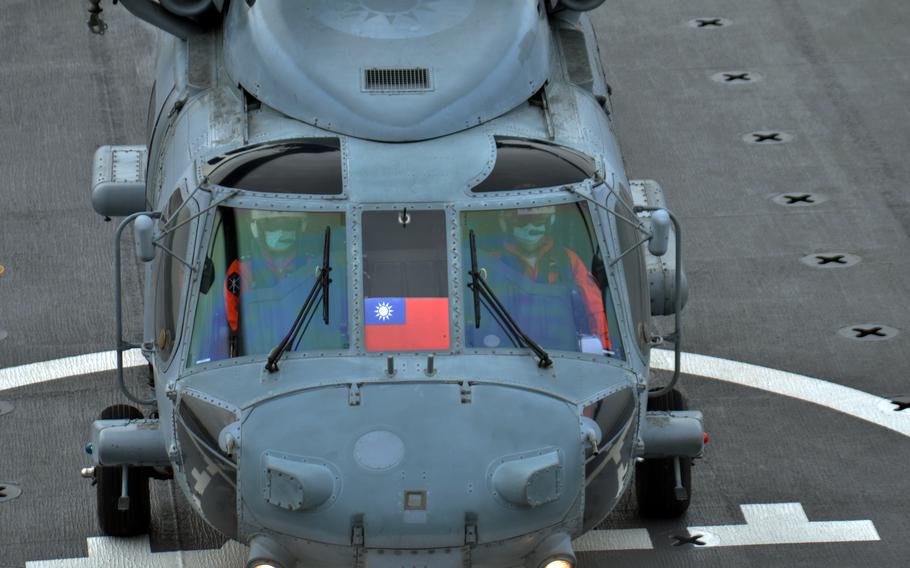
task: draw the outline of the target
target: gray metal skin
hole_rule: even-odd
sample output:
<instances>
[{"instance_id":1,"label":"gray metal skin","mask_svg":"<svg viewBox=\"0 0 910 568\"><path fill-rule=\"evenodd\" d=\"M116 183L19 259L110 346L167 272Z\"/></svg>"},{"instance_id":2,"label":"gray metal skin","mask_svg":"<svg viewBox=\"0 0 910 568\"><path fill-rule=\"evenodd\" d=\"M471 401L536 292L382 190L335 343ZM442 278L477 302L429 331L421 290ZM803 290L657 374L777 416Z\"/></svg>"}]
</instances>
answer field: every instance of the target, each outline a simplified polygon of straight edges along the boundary
<instances>
[{"instance_id":1,"label":"gray metal skin","mask_svg":"<svg viewBox=\"0 0 910 568\"><path fill-rule=\"evenodd\" d=\"M434 94L350 96L355 115L325 99L292 108L294 85L332 84L330 65L303 71L289 86L243 75L258 64L236 49L251 13L268 8L270 2L231 2L224 27L182 40L162 32L149 119L147 210L162 212L177 191L193 215L222 200L225 206L346 212L351 348L345 352L288 352L273 375L263 370L265 355L190 366L187 354L205 248L214 229L211 210L191 221L188 251L174 251L193 266L184 283L175 347L168 361L154 348L155 277L164 252L146 266L144 351L154 368L160 440L179 485L205 521L226 535L299 566L396 566L395 551L420 551L421 566L538 567L538 561L603 520L630 485L636 458L649 456L701 455L701 413L647 415L649 342L640 340L648 322L632 323L629 303L648 294L646 280L623 272L622 262L607 268L613 302L627 359L551 351L554 366L542 370L526 349L466 349L462 305L469 294L460 238L461 211L577 202L581 194L624 214L613 192L630 185L606 110L608 95L591 24L583 13L566 11L551 13L531 0L471 3L467 19L478 25L486 12L510 8L516 17L500 19L474 33L500 33L520 44L533 34L534 54L510 73L529 77L526 85L485 84L482 79L425 109L428 119L409 126L401 102ZM433 372L428 373L428 353L367 353L364 348L360 261L360 214L372 210L445 210L447 227L452 350L434 353ZM204 163L230 150L284 140L337 135L343 150L344 194L320 196L251 193L206 185ZM539 139L574 148L596 158L599 176L573 188L546 188L497 194L473 194L468 190L492 171L496 135ZM408 42L395 51L391 38L371 38L353 47L322 51L339 66L378 53L408 64ZM607 259L621 255L614 216L600 207L588 207ZM195 408L227 459L221 458L187 434L179 407ZM130 424L98 421L92 438L103 447L105 434L118 445L116 464L127 463ZM458 46L432 54L438 71L473 47L465 28L448 38ZM161 455L147 440L152 426L143 422L132 464L160 465ZM582 34L587 70L568 58L560 28ZM596 450L583 410L602 399L605 403ZM248 109L238 83L257 79L261 104ZM499 61L474 55L476 78L497 69ZM549 111L526 101L545 81ZM271 1L276 14L304 3ZM485 108L482 101L509 101L509 108ZM324 102L326 119L317 121L313 115ZM281 49L292 50L293 38L287 36ZM479 117L478 124L463 120L469 114ZM499 53L514 53L507 41Z\"/></svg>"}]
</instances>

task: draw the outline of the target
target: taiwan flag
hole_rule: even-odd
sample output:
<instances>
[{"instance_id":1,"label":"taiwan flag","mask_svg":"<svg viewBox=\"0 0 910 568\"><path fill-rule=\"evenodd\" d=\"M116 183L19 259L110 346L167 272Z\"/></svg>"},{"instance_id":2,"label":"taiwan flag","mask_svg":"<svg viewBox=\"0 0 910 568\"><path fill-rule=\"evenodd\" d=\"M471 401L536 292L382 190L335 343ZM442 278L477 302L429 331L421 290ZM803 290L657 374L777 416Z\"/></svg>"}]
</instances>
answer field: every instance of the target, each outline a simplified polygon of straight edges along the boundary
<instances>
[{"instance_id":1,"label":"taiwan flag","mask_svg":"<svg viewBox=\"0 0 910 568\"><path fill-rule=\"evenodd\" d=\"M449 329L449 307L448 298L366 298L364 302L364 313L366 350L372 351L448 350L450 346Z\"/></svg>"}]
</instances>

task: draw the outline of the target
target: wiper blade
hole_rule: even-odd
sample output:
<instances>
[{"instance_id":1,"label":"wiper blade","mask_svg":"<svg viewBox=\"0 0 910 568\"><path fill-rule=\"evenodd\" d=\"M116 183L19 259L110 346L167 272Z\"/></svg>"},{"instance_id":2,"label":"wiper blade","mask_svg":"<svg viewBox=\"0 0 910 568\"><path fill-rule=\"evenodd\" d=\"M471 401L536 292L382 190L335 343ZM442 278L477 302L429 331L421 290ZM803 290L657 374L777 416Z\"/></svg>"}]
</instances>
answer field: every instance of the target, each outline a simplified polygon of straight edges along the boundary
<instances>
[{"instance_id":1,"label":"wiper blade","mask_svg":"<svg viewBox=\"0 0 910 568\"><path fill-rule=\"evenodd\" d=\"M321 296L323 312L323 320L326 326L329 322L329 286L332 281L329 276L331 269L329 255L331 239L331 228L327 226L325 232L324 241L323 262L316 280L299 311L291 328L282 340L270 353L264 368L272 374L278 370L278 361L299 336L308 329L312 313L319 301L318 295L321 291Z\"/></svg>"},{"instance_id":2,"label":"wiper blade","mask_svg":"<svg viewBox=\"0 0 910 568\"><path fill-rule=\"evenodd\" d=\"M553 363L546 351L523 331L480 274L477 268L476 239L473 229L469 232L471 259L471 274L472 280L468 285L474 294L475 312L475 326L479 328L479 313L480 295L485 300L485 304L499 321L513 337L513 341L517 338L521 344L530 349L538 359L538 366L542 368L550 368Z\"/></svg>"},{"instance_id":3,"label":"wiper blade","mask_svg":"<svg viewBox=\"0 0 910 568\"><path fill-rule=\"evenodd\" d=\"M471 258L471 274L472 281L469 286L472 290L473 294L474 311L475 319L475 328L480 328L480 291L478 283L480 279L480 276L477 265L476 244L476 239L474 231L470 230L469 235Z\"/></svg>"}]
</instances>

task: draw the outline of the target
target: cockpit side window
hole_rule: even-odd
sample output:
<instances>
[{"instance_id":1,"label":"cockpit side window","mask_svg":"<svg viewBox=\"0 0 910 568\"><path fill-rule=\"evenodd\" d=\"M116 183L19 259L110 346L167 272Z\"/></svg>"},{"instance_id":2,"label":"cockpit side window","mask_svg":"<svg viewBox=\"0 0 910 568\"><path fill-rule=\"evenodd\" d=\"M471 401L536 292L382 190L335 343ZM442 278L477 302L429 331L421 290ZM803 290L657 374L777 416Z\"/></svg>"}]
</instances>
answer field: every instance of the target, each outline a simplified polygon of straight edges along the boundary
<instances>
[{"instance_id":1,"label":"cockpit side window","mask_svg":"<svg viewBox=\"0 0 910 568\"><path fill-rule=\"evenodd\" d=\"M648 293L648 282L642 246L638 246L635 250L628 252L623 258L622 262L629 294L632 321L634 328L636 342L643 354L647 354L649 347L647 335L650 322L650 299ZM619 221L617 226L620 248L624 252L635 246L641 240L641 233L635 228L624 222ZM626 186L620 185L620 194L625 203L630 204L634 201Z\"/></svg>"},{"instance_id":2,"label":"cockpit side window","mask_svg":"<svg viewBox=\"0 0 910 568\"><path fill-rule=\"evenodd\" d=\"M213 168L208 175L209 182L217 185L255 192L321 195L337 195L343 192L343 177L340 140L336 138L315 138L298 141L243 150L233 154L215 157L208 161L206 169Z\"/></svg>"},{"instance_id":3,"label":"cockpit side window","mask_svg":"<svg viewBox=\"0 0 910 568\"><path fill-rule=\"evenodd\" d=\"M545 349L622 357L622 346L618 331L612 326L615 321L604 262L587 207L582 202L526 208L468 211L462 217L462 255L466 269L465 282L471 282L471 265L470 234L475 236L477 266L481 276L525 334ZM482 299L478 325L471 292L465 291L465 345L470 348L510 348L520 345L495 308Z\"/></svg>"},{"instance_id":4,"label":"cockpit side window","mask_svg":"<svg viewBox=\"0 0 910 568\"><path fill-rule=\"evenodd\" d=\"M497 192L552 187L578 183L594 176L596 172L596 163L592 158L570 148L535 140L518 138L496 137L496 159L494 167L488 177L470 190L475 193Z\"/></svg>"},{"instance_id":5,"label":"cockpit side window","mask_svg":"<svg viewBox=\"0 0 910 568\"><path fill-rule=\"evenodd\" d=\"M446 220L444 211L400 211L364 211L362 221L363 230L364 328L367 351L446 351L450 349L450 332L446 234Z\"/></svg>"},{"instance_id":6,"label":"cockpit side window","mask_svg":"<svg viewBox=\"0 0 910 568\"><path fill-rule=\"evenodd\" d=\"M288 332L310 292L314 290L317 273L322 264L327 228L330 247L329 321L325 324L321 303L313 311L296 343L289 348L293 351L340 351L348 348L348 301L345 215L337 212L273 211L222 207L216 210L213 229L203 265L189 357L188 366L240 356L268 354ZM316 301L321 301L322 290L316 286Z\"/></svg>"},{"instance_id":7,"label":"cockpit side window","mask_svg":"<svg viewBox=\"0 0 910 568\"><path fill-rule=\"evenodd\" d=\"M170 227L180 227L166 233L161 243L169 252L159 249L157 262L155 331L158 357L165 363L170 361L179 335L184 294L184 285L187 269L181 261L190 262L188 249L190 230L193 223L184 224L191 214L188 207L182 206L183 200L179 191L175 191L168 203L162 223L162 231L168 231Z\"/></svg>"}]
</instances>

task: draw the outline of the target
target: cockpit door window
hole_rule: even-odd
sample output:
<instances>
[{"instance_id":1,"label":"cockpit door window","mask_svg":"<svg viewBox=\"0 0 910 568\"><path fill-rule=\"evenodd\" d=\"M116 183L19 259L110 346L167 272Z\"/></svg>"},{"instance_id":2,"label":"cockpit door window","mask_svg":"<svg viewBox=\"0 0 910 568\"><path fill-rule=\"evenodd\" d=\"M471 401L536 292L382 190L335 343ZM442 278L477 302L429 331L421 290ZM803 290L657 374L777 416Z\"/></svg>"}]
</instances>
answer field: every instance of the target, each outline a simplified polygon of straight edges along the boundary
<instances>
[{"instance_id":1,"label":"cockpit door window","mask_svg":"<svg viewBox=\"0 0 910 568\"><path fill-rule=\"evenodd\" d=\"M164 231L172 227L177 228L167 232L162 244L169 253L160 252L157 256L156 280L155 323L156 344L158 357L163 364L169 364L179 338L187 269L183 262L188 258L188 249L191 231L196 225L187 222L191 215L190 209L186 206L179 191L175 191L170 199L162 222Z\"/></svg>"},{"instance_id":2,"label":"cockpit door window","mask_svg":"<svg viewBox=\"0 0 910 568\"><path fill-rule=\"evenodd\" d=\"M446 242L446 220L444 211L411 211L404 209L396 211L369 211L363 213L364 331L367 351L446 351L450 349L450 331Z\"/></svg>"}]
</instances>

